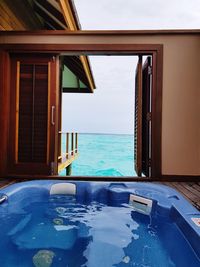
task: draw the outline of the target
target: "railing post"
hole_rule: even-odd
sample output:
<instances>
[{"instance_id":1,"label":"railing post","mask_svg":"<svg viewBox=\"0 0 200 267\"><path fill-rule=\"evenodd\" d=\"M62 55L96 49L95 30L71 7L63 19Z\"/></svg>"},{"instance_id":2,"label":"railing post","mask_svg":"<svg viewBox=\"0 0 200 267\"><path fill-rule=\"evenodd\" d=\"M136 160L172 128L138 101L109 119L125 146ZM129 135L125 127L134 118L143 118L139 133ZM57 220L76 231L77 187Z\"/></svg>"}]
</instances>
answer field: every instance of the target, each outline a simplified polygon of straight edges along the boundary
<instances>
[{"instance_id":1,"label":"railing post","mask_svg":"<svg viewBox=\"0 0 200 267\"><path fill-rule=\"evenodd\" d=\"M78 151L78 133L75 133L75 153L79 152Z\"/></svg>"},{"instance_id":2,"label":"railing post","mask_svg":"<svg viewBox=\"0 0 200 267\"><path fill-rule=\"evenodd\" d=\"M71 155L74 155L74 133L71 133Z\"/></svg>"},{"instance_id":3,"label":"railing post","mask_svg":"<svg viewBox=\"0 0 200 267\"><path fill-rule=\"evenodd\" d=\"M78 153L78 133L66 133L59 132L60 137L59 139L60 141L58 161L62 161L63 158L62 153L62 142L63 136L65 133L66 138L66 149L65 153L66 159L69 159L70 156L73 156ZM71 144L70 142L71 140Z\"/></svg>"},{"instance_id":4,"label":"railing post","mask_svg":"<svg viewBox=\"0 0 200 267\"><path fill-rule=\"evenodd\" d=\"M59 156L63 157L62 156L62 133L60 133L59 136Z\"/></svg>"},{"instance_id":5,"label":"railing post","mask_svg":"<svg viewBox=\"0 0 200 267\"><path fill-rule=\"evenodd\" d=\"M69 133L66 133L66 158L70 157L69 156Z\"/></svg>"},{"instance_id":6,"label":"railing post","mask_svg":"<svg viewBox=\"0 0 200 267\"><path fill-rule=\"evenodd\" d=\"M59 132L58 143L58 159L61 160L62 156L62 136L61 132Z\"/></svg>"}]
</instances>

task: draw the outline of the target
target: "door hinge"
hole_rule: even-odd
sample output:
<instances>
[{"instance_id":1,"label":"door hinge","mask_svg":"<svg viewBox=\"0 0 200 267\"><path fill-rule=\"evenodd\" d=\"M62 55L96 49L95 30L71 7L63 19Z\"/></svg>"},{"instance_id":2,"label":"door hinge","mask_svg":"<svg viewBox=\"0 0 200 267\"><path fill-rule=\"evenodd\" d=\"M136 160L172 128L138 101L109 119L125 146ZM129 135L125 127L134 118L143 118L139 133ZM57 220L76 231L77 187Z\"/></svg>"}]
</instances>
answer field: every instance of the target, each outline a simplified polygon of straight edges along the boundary
<instances>
[{"instance_id":1,"label":"door hinge","mask_svg":"<svg viewBox=\"0 0 200 267\"><path fill-rule=\"evenodd\" d=\"M148 66L148 75L152 75L152 66Z\"/></svg>"},{"instance_id":2,"label":"door hinge","mask_svg":"<svg viewBox=\"0 0 200 267\"><path fill-rule=\"evenodd\" d=\"M151 121L152 119L152 114L153 113L149 112L147 114L147 121Z\"/></svg>"},{"instance_id":3,"label":"door hinge","mask_svg":"<svg viewBox=\"0 0 200 267\"><path fill-rule=\"evenodd\" d=\"M148 162L148 166L151 167L151 159L149 157Z\"/></svg>"},{"instance_id":4,"label":"door hinge","mask_svg":"<svg viewBox=\"0 0 200 267\"><path fill-rule=\"evenodd\" d=\"M51 175L54 175L54 169L55 163L53 162L51 162Z\"/></svg>"}]
</instances>

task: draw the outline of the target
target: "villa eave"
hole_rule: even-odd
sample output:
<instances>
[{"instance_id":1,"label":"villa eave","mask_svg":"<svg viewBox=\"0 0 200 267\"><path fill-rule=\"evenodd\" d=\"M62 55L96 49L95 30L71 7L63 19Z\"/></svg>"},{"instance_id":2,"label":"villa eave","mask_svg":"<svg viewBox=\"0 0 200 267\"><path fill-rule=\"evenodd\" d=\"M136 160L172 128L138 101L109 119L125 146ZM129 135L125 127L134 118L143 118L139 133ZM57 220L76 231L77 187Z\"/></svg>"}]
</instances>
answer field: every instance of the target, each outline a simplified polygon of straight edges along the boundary
<instances>
[{"instance_id":1,"label":"villa eave","mask_svg":"<svg viewBox=\"0 0 200 267\"><path fill-rule=\"evenodd\" d=\"M118 35L175 35L196 34L200 34L200 29L174 29L144 30L80 30L72 31L67 29L65 30L52 30L54 31L48 30L39 30L31 31L33 30L19 31L20 30L12 31L0 31L0 36L7 35L34 35L32 36L39 35L48 35L48 33L55 35L101 35L105 36L105 35L109 36Z\"/></svg>"}]
</instances>

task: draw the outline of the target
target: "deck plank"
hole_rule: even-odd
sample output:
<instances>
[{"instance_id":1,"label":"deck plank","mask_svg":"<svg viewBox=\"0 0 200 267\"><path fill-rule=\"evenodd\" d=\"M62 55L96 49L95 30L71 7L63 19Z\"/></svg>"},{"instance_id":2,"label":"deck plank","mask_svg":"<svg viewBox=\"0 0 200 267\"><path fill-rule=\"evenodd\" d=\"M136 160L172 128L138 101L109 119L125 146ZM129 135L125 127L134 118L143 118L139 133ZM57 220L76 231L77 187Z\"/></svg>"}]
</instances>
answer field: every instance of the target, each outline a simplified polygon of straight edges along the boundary
<instances>
[{"instance_id":1,"label":"deck plank","mask_svg":"<svg viewBox=\"0 0 200 267\"><path fill-rule=\"evenodd\" d=\"M193 186L189 183L182 183L182 186L192 193L193 194L197 196L195 197L199 197L200 193L199 189L198 191L198 186L197 188Z\"/></svg>"},{"instance_id":2,"label":"deck plank","mask_svg":"<svg viewBox=\"0 0 200 267\"><path fill-rule=\"evenodd\" d=\"M199 210L200 210L200 183L190 182L165 182L162 184L164 184L173 188L180 192L185 198Z\"/></svg>"}]
</instances>

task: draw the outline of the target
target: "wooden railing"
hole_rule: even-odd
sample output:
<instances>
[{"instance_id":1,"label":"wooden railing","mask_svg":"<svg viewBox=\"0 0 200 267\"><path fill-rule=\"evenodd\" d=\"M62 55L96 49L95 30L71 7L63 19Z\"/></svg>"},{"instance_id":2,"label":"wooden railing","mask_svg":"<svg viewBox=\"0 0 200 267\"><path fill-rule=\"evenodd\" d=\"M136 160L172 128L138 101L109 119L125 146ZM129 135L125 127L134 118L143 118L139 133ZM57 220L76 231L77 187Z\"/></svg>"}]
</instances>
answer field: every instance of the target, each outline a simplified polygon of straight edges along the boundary
<instances>
[{"instance_id":1,"label":"wooden railing","mask_svg":"<svg viewBox=\"0 0 200 267\"><path fill-rule=\"evenodd\" d=\"M74 156L78 153L78 133L77 133L59 132L59 146L58 157L58 161L61 162L65 159L65 160L69 159ZM66 144L63 152L63 141L65 137Z\"/></svg>"}]
</instances>

